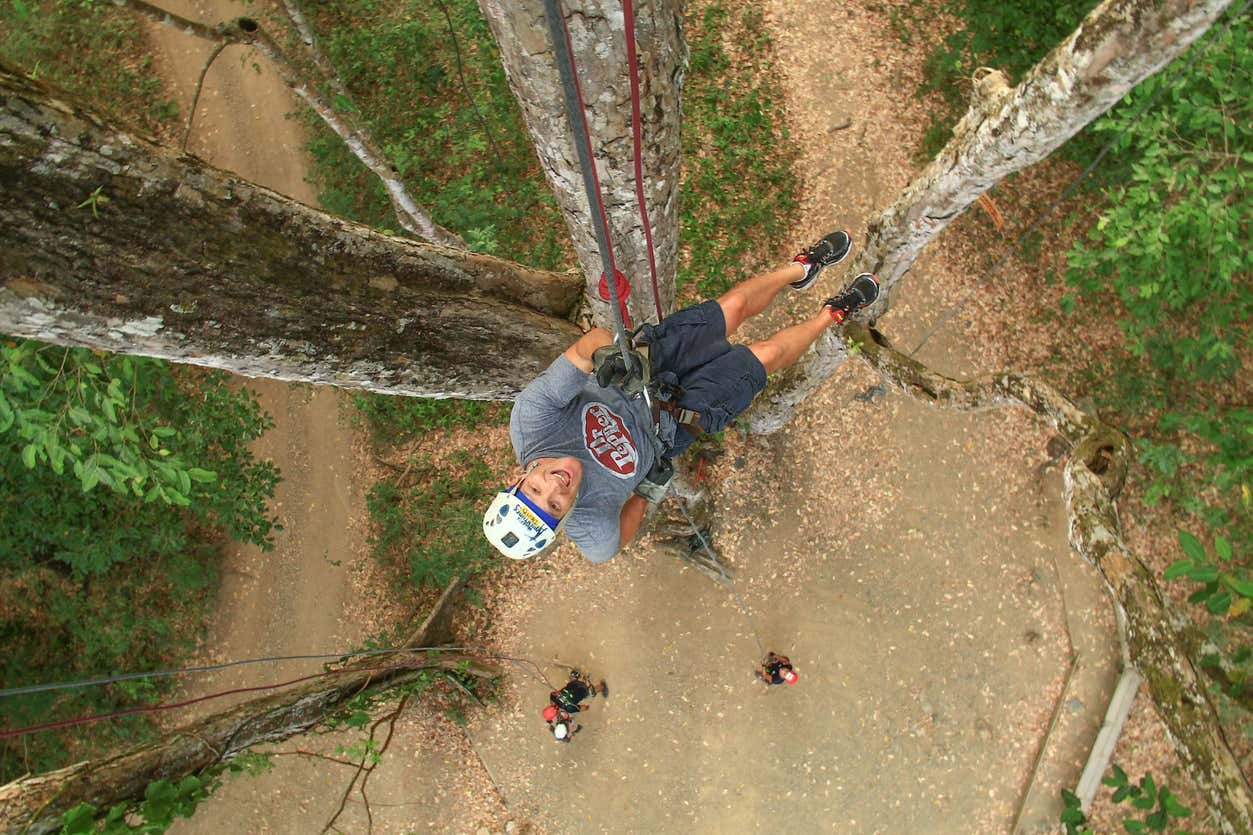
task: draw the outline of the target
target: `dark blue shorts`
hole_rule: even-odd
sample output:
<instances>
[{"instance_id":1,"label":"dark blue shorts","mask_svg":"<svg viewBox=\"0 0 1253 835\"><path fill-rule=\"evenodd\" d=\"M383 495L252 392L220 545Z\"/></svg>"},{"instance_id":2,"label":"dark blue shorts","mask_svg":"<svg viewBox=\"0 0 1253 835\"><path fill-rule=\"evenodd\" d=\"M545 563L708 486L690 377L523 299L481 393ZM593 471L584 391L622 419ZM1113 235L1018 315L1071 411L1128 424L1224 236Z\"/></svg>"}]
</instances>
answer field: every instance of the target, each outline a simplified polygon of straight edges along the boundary
<instances>
[{"instance_id":1,"label":"dark blue shorts","mask_svg":"<svg viewBox=\"0 0 1253 835\"><path fill-rule=\"evenodd\" d=\"M674 375L683 391L679 405L700 413L700 423L707 432L718 432L748 408L755 396L765 388L767 381L766 369L746 345L733 345L727 341L725 317L717 301L707 301L671 314L657 326L644 325L640 341L649 344L654 376L660 376L668 372ZM670 455L678 455L692 443L693 437L680 426Z\"/></svg>"}]
</instances>

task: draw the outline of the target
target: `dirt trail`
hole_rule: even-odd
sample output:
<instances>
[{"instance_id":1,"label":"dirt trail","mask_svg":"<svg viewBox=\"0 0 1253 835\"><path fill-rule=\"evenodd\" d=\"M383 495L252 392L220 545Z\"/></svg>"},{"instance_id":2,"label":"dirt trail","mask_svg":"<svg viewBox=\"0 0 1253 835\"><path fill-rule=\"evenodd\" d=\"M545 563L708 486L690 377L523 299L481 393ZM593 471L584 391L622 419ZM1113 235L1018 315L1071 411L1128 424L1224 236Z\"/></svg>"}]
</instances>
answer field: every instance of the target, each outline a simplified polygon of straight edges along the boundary
<instances>
[{"instance_id":1,"label":"dirt trail","mask_svg":"<svg viewBox=\"0 0 1253 835\"><path fill-rule=\"evenodd\" d=\"M272 507L284 529L276 534L276 550L266 554L253 547L233 547L225 557L222 586L199 661L209 663L262 656L330 652L358 645L376 624L371 616L371 592L360 579L367 530L364 493L368 485L357 476L364 450L345 417L347 396L335 389L240 378L255 393L277 424L252 447L259 458L274 460L284 475ZM230 47L216 60L206 79L188 149L213 164L314 206L317 195L305 178L308 167L302 126L288 116L298 103L263 58L241 47ZM188 820L175 822L172 833L316 832L335 810L349 774L340 767L301 757L281 758L271 774L230 781ZM466 751L431 743L432 723L419 719L402 722L386 765L371 779L371 795L406 829L423 815L452 822L466 801L455 792L441 790L464 772ZM146 24L159 72L186 109L211 45L158 24ZM320 669L320 662L288 662L276 665L240 667L188 681L183 691L189 697L232 688L282 681ZM209 24L258 11L255 6L223 0L164 0L163 8ZM356 733L297 740L295 746L333 756L338 745L353 743ZM351 801L343 832L364 830L360 804ZM405 801L422 796L420 816ZM230 702L220 699L201 708L205 713ZM171 721L182 722L197 714L181 713Z\"/></svg>"},{"instance_id":2,"label":"dirt trail","mask_svg":"<svg viewBox=\"0 0 1253 835\"><path fill-rule=\"evenodd\" d=\"M336 390L241 378L241 383L255 392L276 425L252 447L257 457L274 461L283 472L273 508L282 526L271 554L254 547L233 546L226 556L218 607L204 643L203 659L209 663L257 656L333 651L361 638L359 629L341 619L354 547L364 537L362 498L353 478L353 432L340 415L344 397ZM305 179L304 133L298 123L285 117L295 106L288 90L257 54L235 46L220 55L207 76L188 150L217 166L313 205L317 196ZM211 45L165 26L147 24L159 70L186 109ZM271 667L236 668L187 683L188 695L289 678L319 666L307 662ZM210 24L242 14L248 7L225 0L202 2L168 0L166 9Z\"/></svg>"},{"instance_id":3,"label":"dirt trail","mask_svg":"<svg viewBox=\"0 0 1253 835\"><path fill-rule=\"evenodd\" d=\"M548 682L519 666L500 700L470 722L467 734L418 712L404 721L370 789L377 832L500 832L510 818L552 832L753 832L785 826L796 831L954 833L1008 832L1065 678L1067 613L1088 679L1063 701L1058 743L1024 820L1023 832L1055 830L1056 782L1072 782L1101 717L1112 661L1112 617L1094 573L1077 564L1066 542L1058 474L1045 460L1046 433L1021 414L946 415L893 395L878 403L852 399L877 381L853 362L808 403L787 430L770 439L732 440L721 463L718 543L738 571L740 588L766 645L792 655L803 677L800 686L767 691L749 678L757 650L749 623L724 590L643 542L605 566L590 566L569 548L517 570L521 580L495 607L490 639L516 655L540 660ZM789 79L794 134L805 139L803 220L793 245L841 225L859 240L869 214L907 181L920 117L902 97L901 44L887 36L886 12L808 0L769 3L775 33L823 31L823 38L776 37ZM352 642L355 626L343 623L345 568L330 562L365 534L356 524L361 489L351 481L350 431L339 419L335 393L257 385L280 426L258 445L284 468L282 545L276 555L236 554L209 645L232 657ZM214 68L192 150L306 201L294 125L281 117L291 106L275 79L227 52ZM339 804L349 774L335 765L284 757L271 775L230 783L177 831L310 832L318 829ZM609 679L613 698L595 703L573 745L559 746L546 736L538 713L563 671L554 656ZM940 246L916 268L885 327L909 346L959 287ZM995 365L962 339L961 319L930 342L922 358L960 375ZM153 29L173 78L195 81L204 47L167 30ZM762 332L804 314L842 279L831 275L809 295L784 299L759 326ZM339 826L348 833L367 830L362 806L353 800ZM324 752L354 739L341 734L296 741ZM209 23L239 12L222 3L193 13Z\"/></svg>"}]
</instances>

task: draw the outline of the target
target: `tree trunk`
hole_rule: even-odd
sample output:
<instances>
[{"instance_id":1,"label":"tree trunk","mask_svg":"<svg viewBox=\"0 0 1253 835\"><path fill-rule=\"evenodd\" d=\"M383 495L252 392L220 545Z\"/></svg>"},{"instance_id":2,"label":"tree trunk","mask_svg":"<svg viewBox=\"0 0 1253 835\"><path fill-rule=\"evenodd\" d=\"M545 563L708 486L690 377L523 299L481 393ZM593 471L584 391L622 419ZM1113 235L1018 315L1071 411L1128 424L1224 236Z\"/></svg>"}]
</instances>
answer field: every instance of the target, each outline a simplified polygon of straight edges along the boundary
<instances>
[{"instance_id":1,"label":"tree trunk","mask_svg":"<svg viewBox=\"0 0 1253 835\"><path fill-rule=\"evenodd\" d=\"M276 694L251 700L171 732L153 742L92 762L83 762L59 770L20 779L0 787L0 832L37 834L59 830L63 813L86 801L105 811L117 804L141 801L149 784L162 779L174 782L218 765L259 744L280 741L323 724L336 709L357 696L375 694L416 679L425 668L462 669L465 655L424 655L400 652L364 658L345 666L341 674L329 675ZM465 581L460 579L451 582L423 624L405 644L406 648L440 645L449 639L452 613ZM467 671L482 678L498 675L500 671L473 661Z\"/></svg>"},{"instance_id":2,"label":"tree trunk","mask_svg":"<svg viewBox=\"0 0 1253 835\"><path fill-rule=\"evenodd\" d=\"M564 4L617 266L631 284L629 307L634 323L656 318L645 237L636 199L630 92L621 0L569 0ZM602 268L573 139L565 114L562 90L546 26L542 0L480 0L480 5L497 40L510 86L517 98L542 165L569 226L598 324L612 322L611 308L596 294ZM680 151L680 94L688 56L682 34L682 6L680 0L637 0L635 12L642 120L644 188L656 255L662 309L668 313L673 305L678 243L678 190Z\"/></svg>"},{"instance_id":3,"label":"tree trunk","mask_svg":"<svg viewBox=\"0 0 1253 835\"><path fill-rule=\"evenodd\" d=\"M867 315L870 321L888 311L895 283L910 269L926 245L952 221L1005 176L1041 160L1118 101L1140 81L1155 73L1204 33L1231 0L1105 0L1084 19L1076 30L1032 69L1017 87L1010 89L999 72L979 81L971 108L954 129L953 138L886 211L870 224L864 244L848 273L875 272L884 291ZM844 361L837 336L827 333L815 346L817 357L781 377L749 416L752 432L774 432L791 418L792 410Z\"/></svg>"},{"instance_id":4,"label":"tree trunk","mask_svg":"<svg viewBox=\"0 0 1253 835\"><path fill-rule=\"evenodd\" d=\"M141 138L121 133L39 83L0 69L0 300L0 332L57 343L107 349L226 369L241 374L416 396L508 399L579 335L565 318L577 302L580 283L574 275L542 272L491 257L387 236L330 216Z\"/></svg>"},{"instance_id":5,"label":"tree trunk","mask_svg":"<svg viewBox=\"0 0 1253 835\"><path fill-rule=\"evenodd\" d=\"M966 382L946 378L884 345L861 324L851 324L845 335L859 344L858 355L890 383L927 403L958 410L975 410L1006 406L1024 406L1051 423L1073 449L1064 469L1064 487L1072 548L1100 571L1126 615L1131 662L1143 676L1183 763L1209 803L1224 833L1253 833L1253 802L1249 786L1223 735L1216 711L1197 672L1198 660L1190 658L1171 624L1180 620L1158 589L1150 571L1124 546L1115 503L1130 464L1132 446L1123 433L1084 412L1053 388L1017 373L1001 373Z\"/></svg>"}]
</instances>

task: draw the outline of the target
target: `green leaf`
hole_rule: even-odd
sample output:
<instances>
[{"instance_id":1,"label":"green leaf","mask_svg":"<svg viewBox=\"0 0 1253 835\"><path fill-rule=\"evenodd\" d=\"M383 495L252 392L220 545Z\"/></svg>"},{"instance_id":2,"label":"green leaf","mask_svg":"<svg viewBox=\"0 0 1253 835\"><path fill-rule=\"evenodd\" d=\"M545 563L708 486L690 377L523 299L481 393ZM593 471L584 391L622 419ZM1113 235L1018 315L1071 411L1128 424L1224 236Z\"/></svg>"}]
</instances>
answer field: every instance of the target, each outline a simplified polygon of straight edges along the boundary
<instances>
[{"instance_id":1,"label":"green leaf","mask_svg":"<svg viewBox=\"0 0 1253 835\"><path fill-rule=\"evenodd\" d=\"M66 811L62 816L63 827L61 831L62 835L84 835L95 832L95 817L98 810L93 804L83 802Z\"/></svg>"},{"instance_id":2,"label":"green leaf","mask_svg":"<svg viewBox=\"0 0 1253 835\"><path fill-rule=\"evenodd\" d=\"M1218 580L1219 574L1217 566L1210 564L1195 564L1184 573L1188 578L1197 582L1206 583L1214 582Z\"/></svg>"},{"instance_id":3,"label":"green leaf","mask_svg":"<svg viewBox=\"0 0 1253 835\"><path fill-rule=\"evenodd\" d=\"M21 457L23 463L28 470L34 470L36 463L36 454L37 452L35 444L28 444L22 448Z\"/></svg>"},{"instance_id":4,"label":"green leaf","mask_svg":"<svg viewBox=\"0 0 1253 835\"><path fill-rule=\"evenodd\" d=\"M1173 816L1182 818L1191 816L1191 810L1180 803L1173 793L1166 789L1162 789L1161 798L1163 806L1168 813Z\"/></svg>"},{"instance_id":5,"label":"green leaf","mask_svg":"<svg viewBox=\"0 0 1253 835\"><path fill-rule=\"evenodd\" d=\"M1147 831L1146 826L1143 822L1132 819L1123 820L1123 826L1128 833L1132 833L1132 835L1139 835Z\"/></svg>"},{"instance_id":6,"label":"green leaf","mask_svg":"<svg viewBox=\"0 0 1253 835\"><path fill-rule=\"evenodd\" d=\"M1242 580L1228 576L1224 576L1223 581L1230 588L1245 598L1253 598L1253 582Z\"/></svg>"},{"instance_id":7,"label":"green leaf","mask_svg":"<svg viewBox=\"0 0 1253 835\"><path fill-rule=\"evenodd\" d=\"M2 390L0 390L0 433L7 431L13 424L15 420L15 414L7 400Z\"/></svg>"},{"instance_id":8,"label":"green leaf","mask_svg":"<svg viewBox=\"0 0 1253 835\"><path fill-rule=\"evenodd\" d=\"M1209 598L1206 603L1206 607L1212 614L1219 615L1225 614L1231 606L1232 600L1231 594L1226 591L1220 591Z\"/></svg>"},{"instance_id":9,"label":"green leaf","mask_svg":"<svg viewBox=\"0 0 1253 835\"><path fill-rule=\"evenodd\" d=\"M1233 550L1230 542L1221 535L1216 535L1214 540L1215 550L1218 557L1223 560L1230 560L1233 554ZM3 431L1 427L0 431Z\"/></svg>"},{"instance_id":10,"label":"green leaf","mask_svg":"<svg viewBox=\"0 0 1253 835\"><path fill-rule=\"evenodd\" d=\"M193 467L186 471L191 480L200 483L210 483L217 480L217 473L198 468Z\"/></svg>"},{"instance_id":11,"label":"green leaf","mask_svg":"<svg viewBox=\"0 0 1253 835\"><path fill-rule=\"evenodd\" d=\"M1202 562L1206 560L1206 555L1203 545L1193 535L1188 532L1180 529L1177 534L1184 553L1195 561Z\"/></svg>"},{"instance_id":12,"label":"green leaf","mask_svg":"<svg viewBox=\"0 0 1253 835\"><path fill-rule=\"evenodd\" d=\"M1173 580L1186 575L1187 571L1192 568L1192 561L1187 559L1180 559L1172 563L1165 571L1163 576L1166 581Z\"/></svg>"},{"instance_id":13,"label":"green leaf","mask_svg":"<svg viewBox=\"0 0 1253 835\"><path fill-rule=\"evenodd\" d=\"M364 711L356 711L345 719L345 724L351 727L361 729L367 726L371 720L370 714Z\"/></svg>"}]
</instances>

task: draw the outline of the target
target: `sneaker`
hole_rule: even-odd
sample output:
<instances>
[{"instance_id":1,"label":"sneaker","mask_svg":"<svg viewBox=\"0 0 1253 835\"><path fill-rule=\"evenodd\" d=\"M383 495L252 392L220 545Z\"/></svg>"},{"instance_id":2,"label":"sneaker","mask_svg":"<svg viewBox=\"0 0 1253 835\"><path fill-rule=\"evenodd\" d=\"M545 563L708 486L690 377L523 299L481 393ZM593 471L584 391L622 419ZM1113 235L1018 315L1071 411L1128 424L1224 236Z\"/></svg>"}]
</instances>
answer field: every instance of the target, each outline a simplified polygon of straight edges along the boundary
<instances>
[{"instance_id":1,"label":"sneaker","mask_svg":"<svg viewBox=\"0 0 1253 835\"><path fill-rule=\"evenodd\" d=\"M609 695L608 690L607 683L602 679L599 684L599 688L598 689L599 693L602 697L607 699Z\"/></svg>"},{"instance_id":2,"label":"sneaker","mask_svg":"<svg viewBox=\"0 0 1253 835\"><path fill-rule=\"evenodd\" d=\"M813 284L823 268L843 261L851 250L851 239L845 231L840 230L829 234L799 254L792 261L806 265L806 276L789 284L794 290L803 291Z\"/></svg>"},{"instance_id":3,"label":"sneaker","mask_svg":"<svg viewBox=\"0 0 1253 835\"><path fill-rule=\"evenodd\" d=\"M855 278L842 293L827 300L823 305L837 322L842 322L849 315L867 307L877 299L879 294L879 283L877 277L869 273L862 273Z\"/></svg>"}]
</instances>

